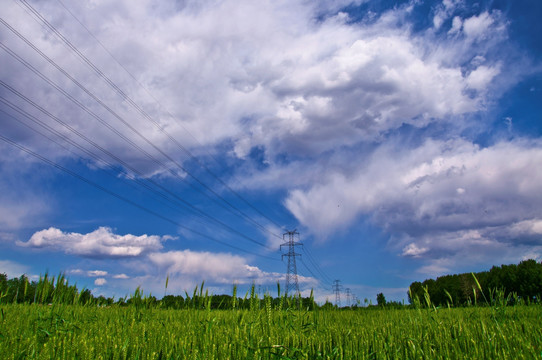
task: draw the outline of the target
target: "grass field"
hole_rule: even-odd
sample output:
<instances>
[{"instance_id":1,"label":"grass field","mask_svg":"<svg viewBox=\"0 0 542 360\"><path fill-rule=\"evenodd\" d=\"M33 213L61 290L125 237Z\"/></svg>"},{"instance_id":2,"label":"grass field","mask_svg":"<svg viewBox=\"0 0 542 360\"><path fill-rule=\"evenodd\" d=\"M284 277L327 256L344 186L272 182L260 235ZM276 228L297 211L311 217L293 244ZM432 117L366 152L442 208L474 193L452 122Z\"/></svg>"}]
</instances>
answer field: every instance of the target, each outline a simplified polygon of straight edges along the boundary
<instances>
[{"instance_id":1,"label":"grass field","mask_svg":"<svg viewBox=\"0 0 542 360\"><path fill-rule=\"evenodd\" d=\"M5 359L280 359L542 359L542 309L541 305L495 306L457 308L353 309L317 309L313 311L276 308L269 297L262 308L229 310L193 309L174 310L141 306L117 306L105 307L74 305L0 304L0 358Z\"/></svg>"}]
</instances>

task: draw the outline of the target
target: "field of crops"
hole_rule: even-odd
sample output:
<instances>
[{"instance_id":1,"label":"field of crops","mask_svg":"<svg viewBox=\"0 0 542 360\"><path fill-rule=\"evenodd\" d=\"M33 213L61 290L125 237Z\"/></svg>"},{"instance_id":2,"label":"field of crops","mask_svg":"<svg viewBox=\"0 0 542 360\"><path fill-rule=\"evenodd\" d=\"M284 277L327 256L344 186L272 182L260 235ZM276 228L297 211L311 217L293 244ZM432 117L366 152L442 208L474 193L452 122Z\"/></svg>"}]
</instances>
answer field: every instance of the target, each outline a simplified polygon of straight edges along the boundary
<instances>
[{"instance_id":1,"label":"field of crops","mask_svg":"<svg viewBox=\"0 0 542 360\"><path fill-rule=\"evenodd\" d=\"M224 310L198 309L170 310L157 307L133 306L117 306L105 307L73 305L0 304L0 352L2 359L266 359L542 359L542 309L541 305L496 306L459 308L351 309L318 309L311 311L301 309L275 308L270 300L257 308Z\"/></svg>"}]
</instances>

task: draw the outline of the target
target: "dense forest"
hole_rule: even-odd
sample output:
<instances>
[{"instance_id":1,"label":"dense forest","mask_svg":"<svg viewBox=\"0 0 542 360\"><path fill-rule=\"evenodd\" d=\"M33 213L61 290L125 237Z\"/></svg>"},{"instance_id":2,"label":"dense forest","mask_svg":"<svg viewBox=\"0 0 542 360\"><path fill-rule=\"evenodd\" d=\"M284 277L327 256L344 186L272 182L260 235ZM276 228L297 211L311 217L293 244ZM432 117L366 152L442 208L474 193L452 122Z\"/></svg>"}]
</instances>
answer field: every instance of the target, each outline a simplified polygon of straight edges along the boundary
<instances>
[{"instance_id":1,"label":"dense forest","mask_svg":"<svg viewBox=\"0 0 542 360\"><path fill-rule=\"evenodd\" d=\"M539 302L542 294L542 262L539 263L532 259L523 261L517 265L513 264L509 265L493 266L489 271L441 276L436 279L428 279L422 282L416 282L412 283L408 294L410 303L413 303L416 299L423 302L426 294L430 297L431 303L437 306L454 305L469 305L495 298L495 293L499 291L501 296L511 302L521 300L525 303Z\"/></svg>"}]
</instances>

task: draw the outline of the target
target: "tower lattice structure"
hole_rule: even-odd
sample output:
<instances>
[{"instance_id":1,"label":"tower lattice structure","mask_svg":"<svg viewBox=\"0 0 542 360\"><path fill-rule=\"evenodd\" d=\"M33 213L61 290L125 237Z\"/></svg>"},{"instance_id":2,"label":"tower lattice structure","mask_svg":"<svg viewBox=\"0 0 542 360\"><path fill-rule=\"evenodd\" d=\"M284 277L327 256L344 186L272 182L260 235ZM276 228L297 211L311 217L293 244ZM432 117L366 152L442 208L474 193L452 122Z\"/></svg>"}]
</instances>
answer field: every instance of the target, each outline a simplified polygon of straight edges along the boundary
<instances>
[{"instance_id":1,"label":"tower lattice structure","mask_svg":"<svg viewBox=\"0 0 542 360\"><path fill-rule=\"evenodd\" d=\"M352 306L351 299L352 299L352 295L350 287L345 289L347 305L348 307Z\"/></svg>"},{"instance_id":2,"label":"tower lattice structure","mask_svg":"<svg viewBox=\"0 0 542 360\"><path fill-rule=\"evenodd\" d=\"M340 294L342 287L342 285L340 285L340 280L334 280L332 287L335 294L335 300L336 306L340 308L341 307L341 303Z\"/></svg>"},{"instance_id":3,"label":"tower lattice structure","mask_svg":"<svg viewBox=\"0 0 542 360\"><path fill-rule=\"evenodd\" d=\"M288 248L288 252L282 254L282 260L286 256L288 259L286 281L286 285L285 290L287 295L290 293L295 292L295 295L299 295L300 293L297 274L296 259L297 256L301 256L301 254L295 252L295 246L303 246L303 244L299 242L299 232L294 230L292 231L288 231L283 234L283 239L284 243L280 245L281 252L283 247L283 246ZM285 241L287 235L288 237L288 241Z\"/></svg>"}]
</instances>

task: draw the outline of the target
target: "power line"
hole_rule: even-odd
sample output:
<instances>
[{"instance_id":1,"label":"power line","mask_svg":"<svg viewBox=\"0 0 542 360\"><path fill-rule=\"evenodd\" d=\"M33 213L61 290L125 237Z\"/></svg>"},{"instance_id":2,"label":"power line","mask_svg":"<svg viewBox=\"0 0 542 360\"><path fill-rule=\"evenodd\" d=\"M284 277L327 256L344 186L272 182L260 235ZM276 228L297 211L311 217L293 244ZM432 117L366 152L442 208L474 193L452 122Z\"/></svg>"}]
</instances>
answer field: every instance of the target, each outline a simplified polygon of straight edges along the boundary
<instances>
[{"instance_id":1,"label":"power line","mask_svg":"<svg viewBox=\"0 0 542 360\"><path fill-rule=\"evenodd\" d=\"M110 125L95 113L57 85L51 80L15 53L7 46L0 42L0 47L13 57L62 94L83 110L101 123L118 136L127 142L132 146L141 152L150 160L156 164L168 169L171 174L183 180L178 174L170 169L162 162L154 157ZM30 46L44 58L96 101L117 118L126 124L126 121L94 95L74 78L38 49L27 39L19 33L2 19L0 17L0 21L13 32ZM17 92L20 96L25 98L29 102L36 106L36 104L22 94ZM250 240L265 247L266 245L258 241ZM6 88L10 86L2 82ZM144 136L134 129L142 137ZM209 196L202 192L203 195ZM181 168L184 172L185 168ZM247 237L243 235L241 237Z\"/></svg>"},{"instance_id":2,"label":"power line","mask_svg":"<svg viewBox=\"0 0 542 360\"><path fill-rule=\"evenodd\" d=\"M279 228L282 226L266 215L253 205L245 198L226 183L195 156L185 147L178 142L175 138L171 137L169 133L161 126L153 120L150 119L160 130L162 132L192 159L194 160L214 178L218 181L237 197L259 214ZM176 118L170 111L166 109L158 99L127 69L107 48L77 16L71 11L65 5L61 0L57 0L61 5L85 30L116 63L153 99L171 118ZM187 129L180 123L178 123L188 135L194 139L198 144L202 145L200 141ZM208 154L218 165L220 163L210 154ZM275 236L280 237L279 235L273 234Z\"/></svg>"},{"instance_id":3,"label":"power line","mask_svg":"<svg viewBox=\"0 0 542 360\"><path fill-rule=\"evenodd\" d=\"M251 204L222 180L173 137L155 120L136 103L121 89L75 46L53 25L48 22L39 12L24 0L20 0L25 6L66 45L70 49L86 64L138 112L146 119L150 122L181 150L194 160L214 178L240 199L271 222L276 223L270 219ZM278 237L279 236L270 231L243 211L217 193L201 181L185 168L162 151L130 125L119 118L127 127L128 127L140 137L188 175L202 186L229 206L245 219L262 230Z\"/></svg>"},{"instance_id":4,"label":"power line","mask_svg":"<svg viewBox=\"0 0 542 360\"><path fill-rule=\"evenodd\" d=\"M330 277L326 274L318 264L319 263L314 257L308 247L304 246L303 249L305 254L306 254L309 261L313 266L315 269L321 276L324 281L329 284L333 282L332 281Z\"/></svg>"},{"instance_id":5,"label":"power line","mask_svg":"<svg viewBox=\"0 0 542 360\"><path fill-rule=\"evenodd\" d=\"M60 147L78 157L82 160L86 160L66 146L23 121L1 109L0 112L36 133L56 144ZM131 182L127 181L127 176L128 174L121 171L117 172L117 170L114 166L101 158L100 162L107 166L110 169L103 172L115 179L119 179L129 186L135 189L137 187ZM38 125L42 126L48 131L63 139L64 141L77 148L81 151L91 156L95 154L58 132L47 125L38 123ZM4 99L5 98L0 97L0 101L4 103L16 111L22 114L26 117L30 114L23 114L24 112L21 108L15 107ZM139 184L148 190L153 192L156 191L144 183ZM161 202L172 209L176 209L158 199ZM127 175L119 177L118 175ZM100 158L96 157L97 161Z\"/></svg>"},{"instance_id":6,"label":"power line","mask_svg":"<svg viewBox=\"0 0 542 360\"><path fill-rule=\"evenodd\" d=\"M180 179L185 180L179 174L171 170L162 162L154 157L110 125L72 96L66 92L36 69L17 55L6 46L0 43L0 45L3 49L22 63L60 92L90 115L96 119L110 130L141 152L150 160L159 165L167 169L171 174ZM119 115L74 78L37 48L27 39L19 33L2 19L0 17L1 22L30 46L39 54L67 77L75 84L107 110L114 116L134 131L147 142L161 153L165 154L124 120ZM216 195L228 203L228 202L219 195L193 176L197 181ZM184 171L188 173L184 168L170 157L166 155L173 162ZM199 192L213 200L209 195L194 187ZM227 210L222 204L218 203L217 204ZM263 243L258 244L265 246Z\"/></svg>"},{"instance_id":7,"label":"power line","mask_svg":"<svg viewBox=\"0 0 542 360\"><path fill-rule=\"evenodd\" d=\"M255 253L217 239L201 232L188 227L176 221L171 219L129 199L124 196L113 191L57 163L39 154L16 142L0 134L0 140L1 140L40 160L45 163L74 177L81 181L86 183L110 195L152 215L163 220L195 234L199 236L240 251L260 257L273 260L277 260L278 259Z\"/></svg>"},{"instance_id":8,"label":"power line","mask_svg":"<svg viewBox=\"0 0 542 360\"><path fill-rule=\"evenodd\" d=\"M319 276L318 276L309 268L305 262L304 262L302 257L300 257L300 260L301 262L313 278L317 280L319 279Z\"/></svg>"},{"instance_id":9,"label":"power line","mask_svg":"<svg viewBox=\"0 0 542 360\"><path fill-rule=\"evenodd\" d=\"M22 3L36 11L35 15L56 35L92 69L110 86L125 100L145 118L151 122L171 141L177 145L182 150L194 160L212 176L219 182L247 205L271 222L280 227L277 223L263 214L233 189L218 176L215 174L203 163L186 148L174 138L157 122L140 107L109 78L84 55L67 39L63 35L29 4L25 0L21 0ZM30 41L23 36L0 17L0 22L16 35L60 72L74 83L99 104L107 110L114 116L142 138L157 151L190 176L203 187L223 201L223 202L228 203L228 201L209 187L187 171L177 162L146 138L134 128L118 117L118 115L93 93L88 91L84 86L73 77L63 68L59 66L42 52ZM53 82L47 78L38 70L32 70L35 74L44 80L86 112L91 116L95 118L110 130L125 141L132 141L110 125L106 125L107 121L103 119L100 121L95 117L101 118L68 93L63 90ZM321 268L316 260L307 249L303 248L304 251L315 272L310 269L301 257L301 255L294 252L293 261L295 268L295 256L299 256L304 266L314 278L323 278L329 283L331 279ZM141 151L148 158L156 164L164 168L171 173L178 177L178 173L172 171L167 164L148 153L136 143L132 142L137 150ZM102 152L119 163L125 168L142 177L144 177L143 173L139 171L110 152L105 152L108 150L101 148L97 148ZM164 197L165 200L170 201L175 204L179 203L172 199L177 197L170 192L170 196L166 195L169 191L154 182L149 183L162 189L165 193L155 189L151 186L147 184L151 192L155 192L159 196ZM85 28L100 44L117 63L160 105L157 99L152 96L123 65L116 59L113 56L98 39L91 34L89 29ZM14 57L25 66L28 68L32 66L6 46L0 43L0 46L13 57ZM106 162L111 170L115 170L115 166L96 154L97 158L86 152L84 147L80 148L72 143L69 144L77 147L86 154L95 159ZM274 236L280 237L280 236L272 232L255 220L244 219L261 229L268 232ZM192 211L195 211L200 216L207 217L209 214L199 214L197 209L192 204L188 203L184 206L193 207ZM67 11L84 27L84 25L58 0ZM295 272L295 281L298 293L299 289L297 283L297 268ZM48 137L40 133L51 141L62 147L59 143ZM256 240L254 242L262 246L266 245ZM154 215L166 219L159 214L150 212ZM127 172L118 171L122 174L126 174L128 176ZM132 180L139 180L136 175ZM234 248L238 248L232 245L226 245ZM251 252L241 249L241 251L251 253ZM316 276L314 272L318 273L321 276ZM15 145L14 145L23 151L28 152ZM6 138L1 139L7 143ZM283 257L289 255L283 253ZM178 200L182 202L183 200L179 198ZM238 236L243 234L238 232ZM172 117L171 113L166 112ZM216 219L219 222L223 224L220 220ZM245 214L239 208L238 210ZM66 137L64 140L68 142ZM71 151L70 150L64 147L66 150ZM240 215L238 211L236 215ZM203 191L202 193L207 196ZM125 200L123 198L118 199ZM254 254L260 256L262 255Z\"/></svg>"},{"instance_id":10,"label":"power line","mask_svg":"<svg viewBox=\"0 0 542 360\"><path fill-rule=\"evenodd\" d=\"M133 180L146 189L160 196L178 206L182 206L196 212L199 217L210 220L223 227L227 230L257 244L265 247L266 245L233 228L212 216L204 212L151 179L146 179L146 181L161 189L182 203L180 204L169 196L151 187L136 177ZM17 112L38 125L61 138L73 146L76 147L94 159L107 165L112 169L116 168L105 159L85 148L52 128L34 116L23 110L8 100L0 96L0 101ZM119 158L67 124L35 103L31 102L30 104L82 139L103 152L113 158L127 168L139 175L143 175L138 170L132 167ZM30 100L7 84L0 80L0 85L4 86L6 89L25 100ZM61 145L38 131L36 131L57 144ZM127 177L130 175L123 171L119 172Z\"/></svg>"}]
</instances>

